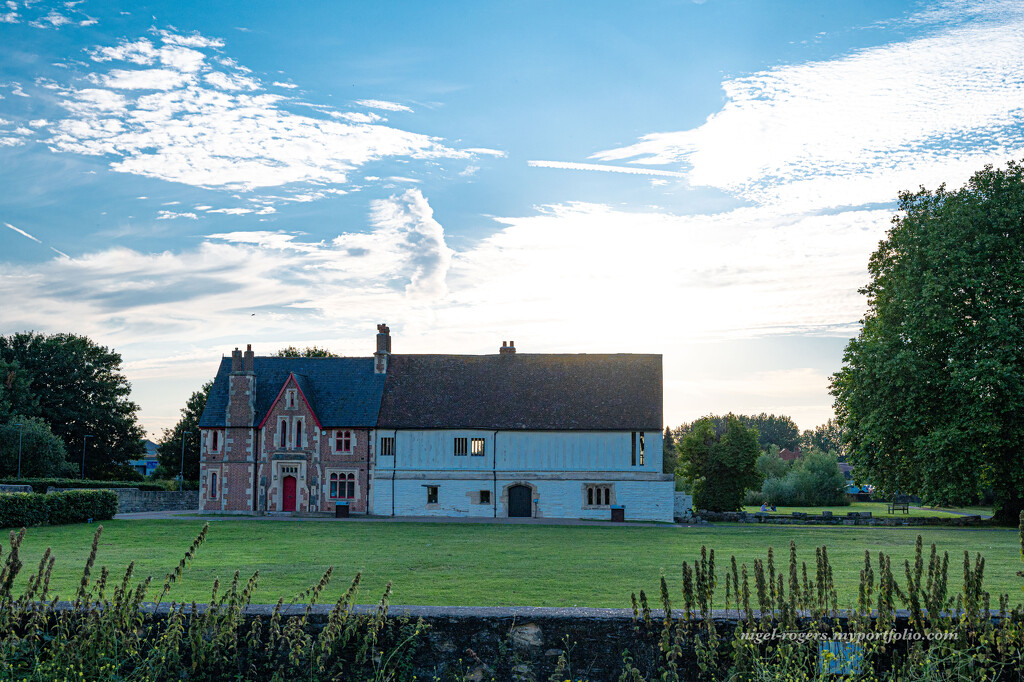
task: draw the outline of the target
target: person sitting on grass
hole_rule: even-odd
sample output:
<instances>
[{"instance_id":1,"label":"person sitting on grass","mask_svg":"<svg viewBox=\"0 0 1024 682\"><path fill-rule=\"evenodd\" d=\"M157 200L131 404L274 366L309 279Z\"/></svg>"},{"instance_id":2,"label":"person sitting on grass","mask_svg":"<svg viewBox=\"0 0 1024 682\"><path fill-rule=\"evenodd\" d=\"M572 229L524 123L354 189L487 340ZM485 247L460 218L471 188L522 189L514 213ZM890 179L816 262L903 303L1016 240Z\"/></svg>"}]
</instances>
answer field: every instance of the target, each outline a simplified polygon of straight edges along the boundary
<instances>
[{"instance_id":1,"label":"person sitting on grass","mask_svg":"<svg viewBox=\"0 0 1024 682\"><path fill-rule=\"evenodd\" d=\"M761 513L762 512L768 512L767 503L763 502L760 508Z\"/></svg>"},{"instance_id":2,"label":"person sitting on grass","mask_svg":"<svg viewBox=\"0 0 1024 682\"><path fill-rule=\"evenodd\" d=\"M773 503L770 508L771 513L772 512L776 512L776 505Z\"/></svg>"}]
</instances>

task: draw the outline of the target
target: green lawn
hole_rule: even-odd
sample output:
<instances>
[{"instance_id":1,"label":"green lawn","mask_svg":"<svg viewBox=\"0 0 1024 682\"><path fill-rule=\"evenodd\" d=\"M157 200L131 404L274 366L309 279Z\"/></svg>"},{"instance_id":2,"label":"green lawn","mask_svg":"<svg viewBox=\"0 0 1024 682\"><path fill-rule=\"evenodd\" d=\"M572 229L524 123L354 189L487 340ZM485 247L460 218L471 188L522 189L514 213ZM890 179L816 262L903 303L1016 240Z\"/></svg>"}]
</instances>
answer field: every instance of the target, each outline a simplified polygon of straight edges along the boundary
<instances>
[{"instance_id":1,"label":"green lawn","mask_svg":"<svg viewBox=\"0 0 1024 682\"><path fill-rule=\"evenodd\" d=\"M827 544L841 601L853 603L865 550L891 552L899 581L903 583L902 559L911 557L917 533L951 553L950 586L960 586L963 550L980 551L986 558L986 587L993 592L1009 592L1015 604L1021 596L1019 539L1015 530L980 529L777 526L734 524L694 528L554 526L311 521L218 520L211 522L208 538L172 599L208 600L214 578L228 583L237 568L244 579L256 569L261 575L255 602L272 603L282 596L287 600L315 582L329 565L336 569L325 599L335 601L358 570L364 574L359 602L374 602L390 579L394 584L393 603L428 605L501 605L629 607L630 591L642 589L657 596L660 574L665 573L675 595L680 593L680 562L697 558L702 544L715 548L723 597L725 568L730 554L750 564L773 544L783 562L790 538L796 539L799 556L814 571L814 546ZM154 576L154 582L162 586L164 575L176 564L202 525L199 520L106 521L97 564L111 568L111 581L118 581L129 561L135 560L137 576ZM74 595L96 525L30 528L22 549L22 584L34 570L46 546L52 546L57 562L51 585L64 597Z\"/></svg>"},{"instance_id":2,"label":"green lawn","mask_svg":"<svg viewBox=\"0 0 1024 682\"><path fill-rule=\"evenodd\" d=\"M900 512L893 514L888 514L886 502L854 502L847 506L805 507L777 507L775 514L790 514L796 512L804 512L810 515L820 514L822 510L831 510L835 516L845 515L849 512L871 512L874 517L894 517L898 518L910 516L917 517L950 517L968 514L980 515L987 518L992 515L992 507L948 508L916 508L911 504L907 514ZM760 506L745 506L744 510L751 513L759 512Z\"/></svg>"}]
</instances>

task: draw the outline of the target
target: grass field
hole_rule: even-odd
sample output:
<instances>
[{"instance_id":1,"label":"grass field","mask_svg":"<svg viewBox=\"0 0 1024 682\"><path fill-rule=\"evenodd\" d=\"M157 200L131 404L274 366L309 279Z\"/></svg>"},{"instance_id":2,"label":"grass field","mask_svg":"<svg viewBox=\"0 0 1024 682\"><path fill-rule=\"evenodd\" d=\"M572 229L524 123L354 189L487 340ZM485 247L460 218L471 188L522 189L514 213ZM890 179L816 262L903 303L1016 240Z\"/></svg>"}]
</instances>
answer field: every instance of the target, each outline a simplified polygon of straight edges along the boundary
<instances>
[{"instance_id":1,"label":"grass field","mask_svg":"<svg viewBox=\"0 0 1024 682\"><path fill-rule=\"evenodd\" d=\"M910 507L907 514L900 512L893 514L887 513L887 502L854 502L847 506L819 507L777 507L775 514L790 514L796 512L803 512L813 515L820 514L822 510L831 510L835 516L844 515L849 512L871 512L873 516L898 518L910 516L915 517L950 517L967 514L974 514L989 518L992 514L992 507L948 508L920 508ZM760 506L745 506L744 510L751 513L759 512Z\"/></svg>"},{"instance_id":2,"label":"grass field","mask_svg":"<svg viewBox=\"0 0 1024 682\"><path fill-rule=\"evenodd\" d=\"M1013 604L1021 598L1020 549L1017 532L1007 529L902 528L726 525L688 528L658 527L611 527L308 521L219 520L211 522L208 537L171 599L208 601L213 580L229 581L237 568L245 579L256 569L261 574L254 602L271 603L290 598L317 581L327 566L335 566L334 578L326 594L327 601L336 601L357 571L364 573L359 602L367 604L378 599L388 579L394 582L393 603L427 605L499 605L629 607L630 592L641 589L657 596L660 574L665 574L675 595L680 593L680 563L698 558L702 543L716 550L722 599L724 595L724 570L730 555L750 564L774 545L780 566L787 558L789 539L796 539L799 558L813 571L815 546L827 545L841 601L854 602L865 549L892 553L898 579L903 583L902 559L911 557L917 534L951 554L950 586L960 589L964 549L986 556L985 585L990 592L1010 592ZM111 581L119 581L128 562L136 561L136 576L152 576L160 586L166 573L175 566L203 524L197 520L106 521L94 578L103 564L111 569ZM47 545L53 548L56 561L51 587L64 597L75 594L96 525L30 528L22 549L22 584L36 567Z\"/></svg>"}]
</instances>

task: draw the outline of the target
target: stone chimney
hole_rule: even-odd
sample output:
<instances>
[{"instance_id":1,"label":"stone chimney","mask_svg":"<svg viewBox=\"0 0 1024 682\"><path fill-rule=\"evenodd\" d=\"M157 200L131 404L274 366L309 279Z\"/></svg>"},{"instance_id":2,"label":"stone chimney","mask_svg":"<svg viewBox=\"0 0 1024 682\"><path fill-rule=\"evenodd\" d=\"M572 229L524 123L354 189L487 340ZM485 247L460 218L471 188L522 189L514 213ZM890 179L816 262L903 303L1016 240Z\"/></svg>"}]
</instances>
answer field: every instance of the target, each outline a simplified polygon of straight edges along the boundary
<instances>
[{"instance_id":1,"label":"stone chimney","mask_svg":"<svg viewBox=\"0 0 1024 682\"><path fill-rule=\"evenodd\" d=\"M254 373L254 352L252 351L251 344L247 344L247 349L244 354L243 359L243 371L250 374Z\"/></svg>"},{"instance_id":2,"label":"stone chimney","mask_svg":"<svg viewBox=\"0 0 1024 682\"><path fill-rule=\"evenodd\" d=\"M376 351L374 354L374 368L375 374L386 374L388 364L388 360L391 352L391 344L390 329L386 324L382 323L377 325L378 333L376 337Z\"/></svg>"},{"instance_id":3,"label":"stone chimney","mask_svg":"<svg viewBox=\"0 0 1024 682\"><path fill-rule=\"evenodd\" d=\"M504 355L512 355L516 353L516 350L514 345L514 341L503 341L502 346L499 350L499 354Z\"/></svg>"}]
</instances>

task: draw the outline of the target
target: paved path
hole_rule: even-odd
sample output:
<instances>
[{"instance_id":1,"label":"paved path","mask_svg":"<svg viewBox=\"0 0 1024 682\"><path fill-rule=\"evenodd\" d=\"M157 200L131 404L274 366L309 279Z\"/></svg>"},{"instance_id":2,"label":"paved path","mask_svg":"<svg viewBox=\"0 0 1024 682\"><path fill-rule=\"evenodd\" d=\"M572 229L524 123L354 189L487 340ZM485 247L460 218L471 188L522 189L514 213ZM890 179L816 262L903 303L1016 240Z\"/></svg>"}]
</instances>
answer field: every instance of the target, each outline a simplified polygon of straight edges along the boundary
<instances>
[{"instance_id":1,"label":"paved path","mask_svg":"<svg viewBox=\"0 0 1024 682\"><path fill-rule=\"evenodd\" d=\"M160 511L116 514L114 518L118 520L173 520L196 519L208 521L222 521L243 519L253 521L311 521L353 523L382 522L387 523L446 523L469 524L542 525L588 526L676 528L691 527L684 524L674 524L650 522L619 522L553 518L459 517L392 517L359 515L341 519L328 514L295 516L288 514L270 514L258 516L244 515L212 514L198 511Z\"/></svg>"}]
</instances>

